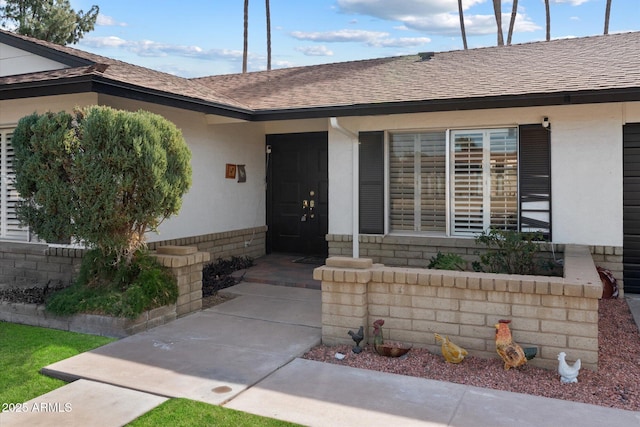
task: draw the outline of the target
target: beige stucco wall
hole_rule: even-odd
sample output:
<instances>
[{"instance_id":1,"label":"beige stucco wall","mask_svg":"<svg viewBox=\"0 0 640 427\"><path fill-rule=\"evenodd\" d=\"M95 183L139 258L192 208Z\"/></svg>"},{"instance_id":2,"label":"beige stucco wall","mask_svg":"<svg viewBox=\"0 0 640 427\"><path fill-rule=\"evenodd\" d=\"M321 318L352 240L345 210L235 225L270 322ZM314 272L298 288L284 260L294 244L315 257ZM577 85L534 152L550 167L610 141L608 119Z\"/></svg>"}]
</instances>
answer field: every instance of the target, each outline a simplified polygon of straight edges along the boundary
<instances>
[{"instance_id":1,"label":"beige stucco wall","mask_svg":"<svg viewBox=\"0 0 640 427\"><path fill-rule=\"evenodd\" d=\"M247 123L210 124L213 120L207 118L204 114L109 96L93 94L82 94L0 101L0 127L14 127L21 117L36 112L71 110L75 107L97 104L111 106L115 108L133 110L144 109L162 115L180 128L192 152L193 184L190 190L185 196L180 214L167 220L160 226L159 234L151 233L147 236L150 242L265 226L265 164L263 124ZM239 184L236 179L225 179L225 163L245 164L248 181Z\"/></svg>"},{"instance_id":2,"label":"beige stucco wall","mask_svg":"<svg viewBox=\"0 0 640 427\"><path fill-rule=\"evenodd\" d=\"M0 127L13 127L20 117L35 112L66 110L95 103L134 110L141 108L161 114L181 128L193 154L194 184L185 198L180 215L161 224L160 235L149 235L150 242L261 226L265 226L265 135L275 133L329 131L329 234L347 235L352 233L353 180L352 175L353 140L331 127L328 119L293 120L255 123L221 120L199 113L103 95L82 94L0 101ZM511 126L541 122L543 117L549 117L552 130L552 213L554 243L622 247L622 127L624 123L640 122L640 102L630 103L521 108L338 118L340 125L351 131L448 129ZM247 182L243 183L224 178L225 163L246 164Z\"/></svg>"}]
</instances>

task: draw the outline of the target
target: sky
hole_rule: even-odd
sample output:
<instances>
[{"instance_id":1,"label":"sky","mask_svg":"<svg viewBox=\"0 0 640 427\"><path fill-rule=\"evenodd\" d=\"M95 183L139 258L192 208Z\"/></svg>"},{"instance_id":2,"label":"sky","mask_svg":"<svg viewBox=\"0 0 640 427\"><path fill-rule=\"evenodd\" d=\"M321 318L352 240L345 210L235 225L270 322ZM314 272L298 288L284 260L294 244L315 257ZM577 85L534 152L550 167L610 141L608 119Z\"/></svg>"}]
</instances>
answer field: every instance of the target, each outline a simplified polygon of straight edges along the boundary
<instances>
[{"instance_id":1,"label":"sky","mask_svg":"<svg viewBox=\"0 0 640 427\"><path fill-rule=\"evenodd\" d=\"M446 51L463 49L457 0L270 0L271 22L272 68L280 68L411 54L428 51ZM70 0L73 9L87 11L95 3L101 8L95 30L87 34L75 47L83 50L184 77L194 77L242 72L244 0ZM550 0L551 38L592 36L603 33L606 0ZM497 37L492 0L462 0L469 48L495 46ZM265 0L249 0L248 71L266 70L267 56ZM545 40L545 8L543 0L519 0L513 44ZM612 0L609 33L640 30L640 0ZM502 17L505 41L514 0L502 0Z\"/></svg>"}]
</instances>

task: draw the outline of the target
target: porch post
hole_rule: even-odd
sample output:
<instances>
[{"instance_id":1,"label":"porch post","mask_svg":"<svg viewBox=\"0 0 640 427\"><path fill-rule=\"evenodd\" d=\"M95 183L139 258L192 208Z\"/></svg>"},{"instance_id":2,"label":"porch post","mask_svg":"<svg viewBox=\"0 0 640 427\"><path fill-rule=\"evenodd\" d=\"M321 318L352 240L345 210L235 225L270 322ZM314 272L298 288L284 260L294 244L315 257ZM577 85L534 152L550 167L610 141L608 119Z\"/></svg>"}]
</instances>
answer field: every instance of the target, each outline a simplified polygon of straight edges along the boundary
<instances>
[{"instance_id":1,"label":"porch post","mask_svg":"<svg viewBox=\"0 0 640 427\"><path fill-rule=\"evenodd\" d=\"M357 134L349 130L342 127L338 122L337 117L330 117L330 123L331 127L348 137L352 143L352 169L353 173L352 178L353 197L352 204L352 258L359 258L359 139Z\"/></svg>"}]
</instances>

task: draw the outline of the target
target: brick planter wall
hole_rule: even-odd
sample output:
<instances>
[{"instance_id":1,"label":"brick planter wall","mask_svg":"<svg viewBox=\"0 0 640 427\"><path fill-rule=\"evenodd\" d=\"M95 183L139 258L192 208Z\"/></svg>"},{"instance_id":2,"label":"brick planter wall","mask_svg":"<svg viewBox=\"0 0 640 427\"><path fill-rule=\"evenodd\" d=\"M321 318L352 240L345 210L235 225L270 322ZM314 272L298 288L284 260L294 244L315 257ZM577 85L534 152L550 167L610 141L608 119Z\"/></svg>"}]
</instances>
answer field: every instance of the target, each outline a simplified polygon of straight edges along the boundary
<instances>
[{"instance_id":1,"label":"brick planter wall","mask_svg":"<svg viewBox=\"0 0 640 427\"><path fill-rule=\"evenodd\" d=\"M358 259L338 257L329 258L326 265L314 270L314 278L322 281L322 343L329 345L353 343L346 331L364 325L368 339L375 319L384 319L385 339L410 343L418 347L424 347L440 355L440 347L435 341L434 332L448 336L475 356L497 358L495 350L495 325L501 319L512 319L511 329L515 341L524 346L538 346L538 354L531 364L550 369L557 368L557 354L564 350L572 359L581 358L584 367L594 370L598 368L598 301L602 294L602 286L588 247L566 246L564 254L565 273L563 278L542 276L524 276L393 267L373 263L371 259Z\"/></svg>"},{"instance_id":2,"label":"brick planter wall","mask_svg":"<svg viewBox=\"0 0 640 427\"><path fill-rule=\"evenodd\" d=\"M0 321L50 328L54 329L120 338L124 337L170 322L176 318L176 308L175 304L158 308L144 312L137 319L127 319L101 315L81 314L70 316L58 316L46 311L44 305L4 302L0 301Z\"/></svg>"},{"instance_id":3,"label":"brick planter wall","mask_svg":"<svg viewBox=\"0 0 640 427\"><path fill-rule=\"evenodd\" d=\"M198 252L196 247L186 246L163 246L158 248L155 257L162 265L171 269L172 274L176 277L179 291L179 295L176 305L176 313L178 317L200 310L202 307L202 272L204 263L210 262L210 254L207 252Z\"/></svg>"},{"instance_id":4,"label":"brick planter wall","mask_svg":"<svg viewBox=\"0 0 640 427\"><path fill-rule=\"evenodd\" d=\"M0 321L39 326L70 331L102 335L119 338L134 334L169 322L181 316L200 310L202 306L202 272L203 264L209 261L210 255L206 252L198 252L196 247L186 247L166 246L159 248L154 256L163 265L169 268L177 280L179 292L177 303L143 312L137 319L130 319L99 315L81 314L70 316L58 316L46 311L44 305L17 303L12 303L0 301Z\"/></svg>"},{"instance_id":5,"label":"brick planter wall","mask_svg":"<svg viewBox=\"0 0 640 427\"><path fill-rule=\"evenodd\" d=\"M439 252L446 253L454 253L459 255L468 262L469 266L471 262L477 259L476 252L483 249L476 245L474 238L420 236L380 235L359 235L359 249L361 258L370 258L375 263L380 263L390 266L417 267L426 268L431 258ZM612 271L618 282L621 298L624 294L623 279L623 248L615 246L588 246L589 250L597 265ZM329 256L352 256L352 235L346 235L328 234L327 238L329 249ZM542 246L542 251L548 259L562 258L565 244L554 244L555 254L551 251L552 247L548 244Z\"/></svg>"}]
</instances>

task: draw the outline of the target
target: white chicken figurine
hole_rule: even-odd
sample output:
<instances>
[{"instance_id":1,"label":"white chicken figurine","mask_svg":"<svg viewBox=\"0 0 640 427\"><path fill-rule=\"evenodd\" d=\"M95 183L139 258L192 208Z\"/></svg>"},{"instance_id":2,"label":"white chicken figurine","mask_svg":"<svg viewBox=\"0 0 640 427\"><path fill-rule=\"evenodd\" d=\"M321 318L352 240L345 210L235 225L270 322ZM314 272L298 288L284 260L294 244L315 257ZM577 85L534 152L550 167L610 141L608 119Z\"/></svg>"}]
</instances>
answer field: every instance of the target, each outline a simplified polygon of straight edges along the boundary
<instances>
[{"instance_id":1,"label":"white chicken figurine","mask_svg":"<svg viewBox=\"0 0 640 427\"><path fill-rule=\"evenodd\" d=\"M559 363L558 368L558 372L561 377L561 381L563 384L572 383L577 383L578 381L577 377L581 368L581 360L577 359L575 363L572 366L567 364L566 359L565 361L566 353L561 351L558 355L558 359Z\"/></svg>"}]
</instances>

